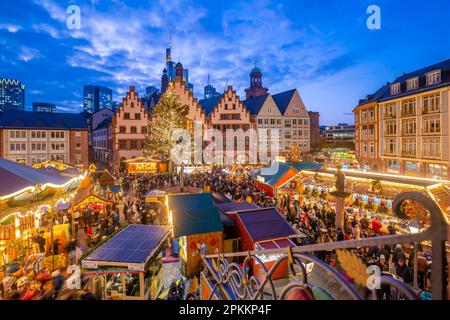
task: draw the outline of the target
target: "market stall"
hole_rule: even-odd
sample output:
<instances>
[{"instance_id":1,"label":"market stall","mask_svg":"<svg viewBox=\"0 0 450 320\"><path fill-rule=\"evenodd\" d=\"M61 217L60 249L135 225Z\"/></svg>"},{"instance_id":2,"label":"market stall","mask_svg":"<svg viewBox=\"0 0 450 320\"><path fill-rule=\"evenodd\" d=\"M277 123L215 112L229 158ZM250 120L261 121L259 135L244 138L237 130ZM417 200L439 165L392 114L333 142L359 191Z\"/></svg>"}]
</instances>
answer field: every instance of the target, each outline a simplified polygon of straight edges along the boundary
<instances>
[{"instance_id":1,"label":"market stall","mask_svg":"<svg viewBox=\"0 0 450 320\"><path fill-rule=\"evenodd\" d=\"M239 251L245 251L262 250L267 249L284 248L296 246L292 239L305 236L303 234L293 229L287 222L284 217L280 214L276 208L261 208L251 210L241 211L232 216L236 226L240 240L239 243ZM282 256L278 254L276 255L259 255L258 257L264 264L267 269L271 268L275 262ZM273 275L273 279L277 279L285 277L288 271L287 261L284 261L276 270ZM264 278L264 273L262 268L259 264L252 260L252 271L257 277Z\"/></svg>"},{"instance_id":2,"label":"market stall","mask_svg":"<svg viewBox=\"0 0 450 320\"><path fill-rule=\"evenodd\" d=\"M322 164L315 162L303 162L293 163L275 162L269 167L265 167L261 168L259 173L256 178L258 188L265 191L270 196L274 196L280 186L284 185L286 181L290 180L294 177L300 172L304 170L319 170L322 166Z\"/></svg>"},{"instance_id":3,"label":"market stall","mask_svg":"<svg viewBox=\"0 0 450 320\"><path fill-rule=\"evenodd\" d=\"M171 194L167 196L167 204L169 215L169 220L173 227L173 237L180 245L180 256L182 259L182 272L185 276L194 273L198 274L201 271L200 266L201 258L200 251L205 250L206 254L222 253L223 247L223 228L219 210L215 207L210 193L202 193L200 194Z\"/></svg>"},{"instance_id":4,"label":"market stall","mask_svg":"<svg viewBox=\"0 0 450 320\"><path fill-rule=\"evenodd\" d=\"M91 290L107 300L115 299L126 300L143 300L156 299L163 286L162 251L170 232L170 227L150 225L129 225L82 259L82 274L91 277Z\"/></svg>"},{"instance_id":5,"label":"market stall","mask_svg":"<svg viewBox=\"0 0 450 320\"><path fill-rule=\"evenodd\" d=\"M144 157L138 157L140 158L135 158L124 161L128 174L137 174L154 173L158 173L167 172L168 168L166 163L157 158L147 159Z\"/></svg>"}]
</instances>

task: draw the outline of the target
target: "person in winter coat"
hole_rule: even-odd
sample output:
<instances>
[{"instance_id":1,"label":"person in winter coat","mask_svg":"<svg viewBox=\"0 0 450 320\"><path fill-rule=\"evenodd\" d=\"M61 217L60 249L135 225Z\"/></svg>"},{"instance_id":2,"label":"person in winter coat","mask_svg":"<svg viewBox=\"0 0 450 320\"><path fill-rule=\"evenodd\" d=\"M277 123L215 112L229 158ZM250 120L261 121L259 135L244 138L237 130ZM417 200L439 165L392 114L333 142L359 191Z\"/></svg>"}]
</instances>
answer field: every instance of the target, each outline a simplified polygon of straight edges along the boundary
<instances>
[{"instance_id":1,"label":"person in winter coat","mask_svg":"<svg viewBox=\"0 0 450 320\"><path fill-rule=\"evenodd\" d=\"M400 277L402 278L405 283L410 284L411 282L411 271L410 269L405 262L405 259L401 258L398 261L396 268L396 274Z\"/></svg>"}]
</instances>

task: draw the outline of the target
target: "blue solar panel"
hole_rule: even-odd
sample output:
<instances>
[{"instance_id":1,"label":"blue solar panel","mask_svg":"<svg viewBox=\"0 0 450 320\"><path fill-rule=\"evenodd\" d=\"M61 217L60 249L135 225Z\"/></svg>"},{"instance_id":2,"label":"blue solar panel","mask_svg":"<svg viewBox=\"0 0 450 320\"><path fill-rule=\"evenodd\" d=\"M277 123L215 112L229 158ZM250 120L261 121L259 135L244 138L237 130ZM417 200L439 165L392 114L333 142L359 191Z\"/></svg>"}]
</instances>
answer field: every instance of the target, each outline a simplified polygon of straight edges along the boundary
<instances>
[{"instance_id":1,"label":"blue solar panel","mask_svg":"<svg viewBox=\"0 0 450 320\"><path fill-rule=\"evenodd\" d=\"M111 262L140 263L146 262L146 260L156 248L159 243L168 235L169 228L164 226L144 225L130 225L120 232L97 249L84 260Z\"/></svg>"}]
</instances>

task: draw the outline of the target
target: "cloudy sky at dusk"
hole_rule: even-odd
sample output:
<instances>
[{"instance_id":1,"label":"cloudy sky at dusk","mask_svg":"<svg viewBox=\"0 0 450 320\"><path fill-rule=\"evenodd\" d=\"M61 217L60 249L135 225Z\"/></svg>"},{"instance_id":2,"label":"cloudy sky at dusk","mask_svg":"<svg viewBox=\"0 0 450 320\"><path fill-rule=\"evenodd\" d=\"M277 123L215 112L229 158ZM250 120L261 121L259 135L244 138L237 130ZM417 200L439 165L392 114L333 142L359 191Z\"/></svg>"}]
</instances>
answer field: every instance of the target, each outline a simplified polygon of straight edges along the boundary
<instances>
[{"instance_id":1,"label":"cloudy sky at dusk","mask_svg":"<svg viewBox=\"0 0 450 320\"><path fill-rule=\"evenodd\" d=\"M424 1L420 0L386 1L377 0L321 1L300 0L284 1L225 1L213 0L195 1L173 0L169 1L149 0L17 0L0 2L0 77L16 78L25 83L27 108L31 110L31 101L56 102L59 111L82 111L82 86L88 83L110 86L114 92L114 100L120 101L128 85L135 85L141 93L149 85L159 86L164 63L165 50L171 33L173 46L172 56L190 70L190 81L195 85L195 95L200 98L209 73L213 85L221 92L228 82L242 97L249 80L249 72L256 60L264 75L263 82L273 94L297 87L308 109L321 112L321 124L334 124L338 122L353 122L353 116L349 115L359 99L403 73L450 58L450 31L448 24L449 0ZM66 26L66 9L71 3L81 7L81 30L69 30ZM366 27L367 7L375 3L381 7L381 30L370 30Z\"/></svg>"}]
</instances>

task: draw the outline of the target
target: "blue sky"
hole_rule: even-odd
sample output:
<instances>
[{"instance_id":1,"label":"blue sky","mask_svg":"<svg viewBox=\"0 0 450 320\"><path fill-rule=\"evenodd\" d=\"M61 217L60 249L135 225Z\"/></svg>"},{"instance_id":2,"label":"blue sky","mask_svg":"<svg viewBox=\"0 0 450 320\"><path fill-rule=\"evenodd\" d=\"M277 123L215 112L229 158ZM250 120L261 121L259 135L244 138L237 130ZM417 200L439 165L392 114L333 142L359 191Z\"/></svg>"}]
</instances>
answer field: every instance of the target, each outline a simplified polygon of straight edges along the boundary
<instances>
[{"instance_id":1,"label":"blue sky","mask_svg":"<svg viewBox=\"0 0 450 320\"><path fill-rule=\"evenodd\" d=\"M213 85L221 92L228 82L242 97L249 80L248 74L256 60L264 75L263 82L272 94L298 87L307 109L321 112L321 124L334 124L338 122L353 122L352 110L361 98L403 73L450 58L450 29L448 23L450 0L424 1L420 0L384 1L375 0L319 1L302 0L282 1L257 0L253 1L115 0L16 0L0 2L0 77L16 78L25 83L27 108L31 109L31 101L56 102L59 111L82 111L82 85L92 83L106 85L113 89L115 100L120 101L129 85L135 85L141 93L147 85L160 86L160 78L164 63L165 48L172 32L173 60L180 60L190 71L190 81L195 85L195 95L200 98L209 72ZM71 3L81 7L81 30L69 30L66 26L66 9ZM366 27L367 7L373 3L381 7L381 30L370 30Z\"/></svg>"}]
</instances>

